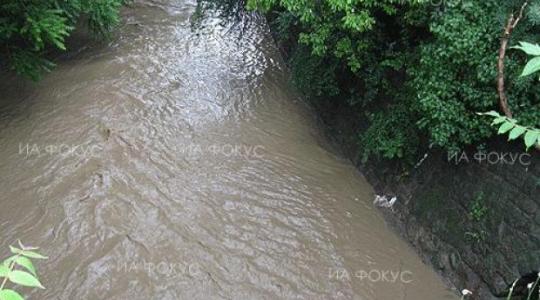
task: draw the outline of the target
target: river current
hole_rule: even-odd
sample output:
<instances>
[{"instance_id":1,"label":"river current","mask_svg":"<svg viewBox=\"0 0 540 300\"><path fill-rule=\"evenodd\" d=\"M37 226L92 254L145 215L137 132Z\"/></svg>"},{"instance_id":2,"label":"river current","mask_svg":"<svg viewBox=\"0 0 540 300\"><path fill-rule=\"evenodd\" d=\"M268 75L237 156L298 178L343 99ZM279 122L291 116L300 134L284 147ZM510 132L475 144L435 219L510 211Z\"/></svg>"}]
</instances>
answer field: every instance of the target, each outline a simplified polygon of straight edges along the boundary
<instances>
[{"instance_id":1,"label":"river current","mask_svg":"<svg viewBox=\"0 0 540 300\"><path fill-rule=\"evenodd\" d=\"M101 44L80 36L73 43L73 50L59 57L57 69L35 84L7 73L0 76L0 191L1 255L8 257L8 246L19 240L38 247L50 259L35 262L46 290L28 291L30 299L328 299L422 300L457 299L430 267L424 264L409 246L388 227L373 204L374 194L370 186L348 161L331 149L310 110L291 86L288 71L263 20L252 15L247 24L231 25L213 13L201 17L195 1L135 1L123 10L123 24L111 41Z\"/></svg>"}]
</instances>

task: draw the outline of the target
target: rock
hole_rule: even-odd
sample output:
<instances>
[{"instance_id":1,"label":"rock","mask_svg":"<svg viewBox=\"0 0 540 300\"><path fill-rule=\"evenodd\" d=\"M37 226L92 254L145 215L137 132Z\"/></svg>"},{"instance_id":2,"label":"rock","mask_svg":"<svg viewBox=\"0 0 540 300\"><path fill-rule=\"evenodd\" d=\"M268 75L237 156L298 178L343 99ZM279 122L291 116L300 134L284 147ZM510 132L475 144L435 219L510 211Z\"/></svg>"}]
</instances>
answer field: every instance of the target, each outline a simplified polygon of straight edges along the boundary
<instances>
[{"instance_id":1,"label":"rock","mask_svg":"<svg viewBox=\"0 0 540 300\"><path fill-rule=\"evenodd\" d=\"M450 261L450 266L455 270L459 269L461 261L459 254L452 252L449 257Z\"/></svg>"}]
</instances>

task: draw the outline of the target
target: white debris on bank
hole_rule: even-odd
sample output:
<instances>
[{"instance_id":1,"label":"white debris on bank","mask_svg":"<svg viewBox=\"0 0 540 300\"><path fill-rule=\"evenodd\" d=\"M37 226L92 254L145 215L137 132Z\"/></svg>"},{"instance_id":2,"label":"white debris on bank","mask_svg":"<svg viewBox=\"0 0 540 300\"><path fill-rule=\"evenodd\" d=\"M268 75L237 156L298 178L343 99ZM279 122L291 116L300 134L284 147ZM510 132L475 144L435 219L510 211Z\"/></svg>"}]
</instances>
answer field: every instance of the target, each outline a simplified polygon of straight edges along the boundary
<instances>
[{"instance_id":1,"label":"white debris on bank","mask_svg":"<svg viewBox=\"0 0 540 300\"><path fill-rule=\"evenodd\" d=\"M397 197L396 196L392 197L389 201L387 196L376 195L375 199L373 203L375 205L379 207L388 208L392 208L393 206L397 201Z\"/></svg>"}]
</instances>

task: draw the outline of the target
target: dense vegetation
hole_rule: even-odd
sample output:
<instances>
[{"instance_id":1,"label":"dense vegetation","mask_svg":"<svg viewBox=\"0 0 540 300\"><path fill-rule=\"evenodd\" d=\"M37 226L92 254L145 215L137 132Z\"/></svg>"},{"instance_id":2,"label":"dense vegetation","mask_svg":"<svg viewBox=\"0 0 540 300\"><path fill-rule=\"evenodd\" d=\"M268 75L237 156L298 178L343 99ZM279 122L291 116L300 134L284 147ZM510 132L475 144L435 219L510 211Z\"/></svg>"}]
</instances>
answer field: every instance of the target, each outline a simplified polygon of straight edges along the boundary
<instances>
[{"instance_id":1,"label":"dense vegetation","mask_svg":"<svg viewBox=\"0 0 540 300\"><path fill-rule=\"evenodd\" d=\"M0 54L1 60L0 65L4 67L8 66L19 74L30 77L35 80L40 78L43 72L50 70L54 65L46 56L47 51L55 48L65 50L65 41L81 18L85 18L90 29L98 35L106 35L113 27L119 23L119 9L126 0L5 0L0 3Z\"/></svg>"},{"instance_id":2,"label":"dense vegetation","mask_svg":"<svg viewBox=\"0 0 540 300\"><path fill-rule=\"evenodd\" d=\"M452 0L444 1L416 0L248 0L246 4L249 8L266 12L280 43L286 49L297 87L315 103L338 101L351 106L361 120L367 120L369 126L358 134L363 150L363 157L414 158L421 149L431 145L451 151L457 151L469 145L479 146L495 134L488 118L479 117L476 113L497 110L497 58L502 32L510 14L518 12L525 0L497 1ZM7 0L0 3L0 65L10 67L20 74L36 79L55 65L47 58L47 52L53 49L65 50L65 40L80 20L84 19L92 31L99 35L106 35L119 21L119 9L126 0ZM540 86L533 77L518 77L527 56L518 51L509 50L506 59L506 82L510 108L515 114L514 119L525 127L534 127L540 124L539 96ZM512 34L511 45L515 45L520 40L535 42L540 23L540 2L531 0L523 18ZM245 1L233 1L237 5Z\"/></svg>"},{"instance_id":3,"label":"dense vegetation","mask_svg":"<svg viewBox=\"0 0 540 300\"><path fill-rule=\"evenodd\" d=\"M414 158L421 149L431 145L451 151L457 151L469 145L480 146L497 132L490 125L491 120L477 115L478 112L498 110L497 77L497 60L501 37L510 14L519 12L525 0L443 1L409 0L248 0L247 7L265 12L270 20L279 42L287 51L296 85L314 103L333 101L347 102L358 114L359 119L369 120L369 127L358 134L366 158L376 156L388 158ZM540 84L532 77L518 77L527 58L521 51L509 50L505 60L505 75L509 104L517 121L526 126L537 126L540 122ZM510 46L521 40L537 42L540 22L540 2L530 0L522 19L511 35Z\"/></svg>"}]
</instances>

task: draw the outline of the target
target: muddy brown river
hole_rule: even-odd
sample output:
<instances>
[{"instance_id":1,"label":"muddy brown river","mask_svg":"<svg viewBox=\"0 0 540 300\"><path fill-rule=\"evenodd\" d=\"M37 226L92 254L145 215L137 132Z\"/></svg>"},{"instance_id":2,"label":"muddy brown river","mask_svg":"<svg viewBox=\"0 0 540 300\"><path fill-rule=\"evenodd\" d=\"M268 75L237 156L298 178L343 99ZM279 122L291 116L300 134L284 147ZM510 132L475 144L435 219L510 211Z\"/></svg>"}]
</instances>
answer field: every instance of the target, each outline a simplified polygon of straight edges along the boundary
<instances>
[{"instance_id":1,"label":"muddy brown river","mask_svg":"<svg viewBox=\"0 0 540 300\"><path fill-rule=\"evenodd\" d=\"M37 84L4 73L0 79L0 190L1 256L8 257L7 246L19 240L38 247L50 258L36 263L46 290L21 290L32 299L344 299L409 300L458 299L439 278L386 224L373 203L373 190L351 164L329 147L312 113L290 86L287 70L262 19L252 16L247 24L228 25L215 15L195 18L196 1L136 1L123 11L124 24L113 39L103 45L83 39L74 43L73 51L60 57L58 67Z\"/></svg>"}]
</instances>

